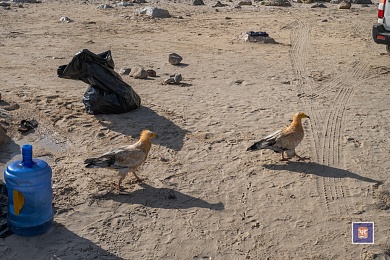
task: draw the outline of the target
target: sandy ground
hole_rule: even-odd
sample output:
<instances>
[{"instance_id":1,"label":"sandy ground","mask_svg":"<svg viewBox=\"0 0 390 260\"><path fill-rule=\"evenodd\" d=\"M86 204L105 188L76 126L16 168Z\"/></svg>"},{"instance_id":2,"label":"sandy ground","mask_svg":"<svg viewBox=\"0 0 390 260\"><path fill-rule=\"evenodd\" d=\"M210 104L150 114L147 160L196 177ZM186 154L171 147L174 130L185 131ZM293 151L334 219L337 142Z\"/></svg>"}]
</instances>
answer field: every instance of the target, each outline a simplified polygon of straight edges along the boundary
<instances>
[{"instance_id":1,"label":"sandy ground","mask_svg":"<svg viewBox=\"0 0 390 260\"><path fill-rule=\"evenodd\" d=\"M310 8L310 4L295 4L287 8L257 5L234 8L236 2L227 2L227 8L213 8L214 2L206 2L206 6L193 6L186 2L159 2L102 10L95 7L102 2L52 1L0 10L0 47L1 109L5 109L11 116L0 118L12 140L8 145L1 146L0 171L4 170L7 164L19 158L21 146L29 142L34 148L34 156L46 160L53 169L55 223L48 233L32 238L12 236L0 240L0 259L384 259L390 255L390 197L389 166L390 94L388 88L390 61L384 46L375 44L371 38L372 24L376 22L376 6L353 5L350 10L339 10L336 5L326 3L327 8ZM66 64L83 48L98 53L111 49L117 72L122 67L142 66L156 70L158 77L145 80L122 77L141 97L143 106L133 112L117 115L90 115L85 112L82 97L88 85L80 81L57 78L57 67ZM144 128L157 132L149 158L139 171L139 175L148 179L142 184L136 184L130 174L124 181L124 191L112 190L117 181L116 172L98 169L84 169L83 160L123 144L135 142ZM312 118L304 121L305 137L296 152L311 157L311 162L279 162L279 156L269 151L250 153L245 149L265 135L286 125L296 111L303 111ZM351 222L375 222L375 243L371 245L352 245ZM169 10L173 17L165 20L134 16L134 10L141 6L155 6ZM260 44L244 42L240 37L245 31L267 31L279 44ZM21 119L37 119L39 127L23 135L17 131ZM161 85L160 81L174 73L182 73L184 86ZM171 51L183 56L183 66L172 66L167 60ZM60 16L67 16L75 22L59 23Z\"/></svg>"}]
</instances>

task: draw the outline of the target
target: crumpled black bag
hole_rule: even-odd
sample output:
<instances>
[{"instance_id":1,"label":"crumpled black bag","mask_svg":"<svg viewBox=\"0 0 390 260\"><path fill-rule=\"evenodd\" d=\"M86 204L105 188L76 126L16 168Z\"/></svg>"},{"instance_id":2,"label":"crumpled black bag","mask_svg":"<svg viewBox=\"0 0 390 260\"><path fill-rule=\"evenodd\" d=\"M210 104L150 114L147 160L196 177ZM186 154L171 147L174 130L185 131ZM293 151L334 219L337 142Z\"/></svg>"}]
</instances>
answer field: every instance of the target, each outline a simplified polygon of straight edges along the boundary
<instances>
[{"instance_id":1,"label":"crumpled black bag","mask_svg":"<svg viewBox=\"0 0 390 260\"><path fill-rule=\"evenodd\" d=\"M87 113L92 114L116 114L125 113L138 108L141 104L141 99L137 93L133 90L131 86L124 82L119 74L114 71L114 62L112 58L110 50L99 54L95 54L86 49L84 49L75 55L69 64L65 65L59 66L57 72L58 77L68 79L80 80L90 85L84 95L83 100Z\"/></svg>"}]
</instances>

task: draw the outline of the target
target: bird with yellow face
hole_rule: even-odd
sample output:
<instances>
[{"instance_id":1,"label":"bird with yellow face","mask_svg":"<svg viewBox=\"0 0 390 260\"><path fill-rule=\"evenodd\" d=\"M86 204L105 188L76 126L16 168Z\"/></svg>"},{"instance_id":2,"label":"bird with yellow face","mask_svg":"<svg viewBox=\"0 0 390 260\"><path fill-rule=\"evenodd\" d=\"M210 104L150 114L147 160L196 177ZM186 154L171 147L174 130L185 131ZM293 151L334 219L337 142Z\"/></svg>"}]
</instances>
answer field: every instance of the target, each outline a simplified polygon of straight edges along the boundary
<instances>
[{"instance_id":1,"label":"bird with yellow face","mask_svg":"<svg viewBox=\"0 0 390 260\"><path fill-rule=\"evenodd\" d=\"M143 130L140 137L139 141L133 144L119 147L108 152L99 157L86 159L84 162L87 168L104 168L118 170L119 180L118 185L118 189L121 189L121 183L128 173L132 172L137 181L141 181L143 180L136 175L136 171L142 164L147 158L152 145L151 140L152 138L156 137L156 134L148 130Z\"/></svg>"},{"instance_id":2,"label":"bird with yellow face","mask_svg":"<svg viewBox=\"0 0 390 260\"><path fill-rule=\"evenodd\" d=\"M271 134L265 137L248 148L247 151L254 151L263 149L267 149L272 150L277 153L281 153L281 161L285 161L295 156L300 160L310 159L308 158L297 155L295 149L298 145L304 138L304 132L302 124L302 119L305 118L311 119L309 116L302 112L297 112L299 113L294 114L293 119L290 125ZM287 153L285 158L284 153Z\"/></svg>"}]
</instances>

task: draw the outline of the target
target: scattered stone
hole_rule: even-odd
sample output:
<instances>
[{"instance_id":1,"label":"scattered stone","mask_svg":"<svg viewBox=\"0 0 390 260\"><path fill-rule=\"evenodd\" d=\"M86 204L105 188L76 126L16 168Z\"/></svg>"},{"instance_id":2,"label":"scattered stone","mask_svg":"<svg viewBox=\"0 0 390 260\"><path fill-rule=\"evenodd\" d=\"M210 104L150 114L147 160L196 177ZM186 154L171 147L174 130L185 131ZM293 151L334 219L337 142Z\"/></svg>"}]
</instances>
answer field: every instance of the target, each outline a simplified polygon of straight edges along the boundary
<instances>
[{"instance_id":1,"label":"scattered stone","mask_svg":"<svg viewBox=\"0 0 390 260\"><path fill-rule=\"evenodd\" d=\"M123 67L122 67L119 72L120 75L129 75L131 71L131 68Z\"/></svg>"},{"instance_id":2,"label":"scattered stone","mask_svg":"<svg viewBox=\"0 0 390 260\"><path fill-rule=\"evenodd\" d=\"M174 84L174 82L173 78L170 78L163 80L162 84L165 85L170 84Z\"/></svg>"},{"instance_id":3,"label":"scattered stone","mask_svg":"<svg viewBox=\"0 0 390 260\"><path fill-rule=\"evenodd\" d=\"M133 78L134 77L136 79L144 79L148 78L148 72L145 70L143 69L139 71L139 73L134 74Z\"/></svg>"},{"instance_id":4,"label":"scattered stone","mask_svg":"<svg viewBox=\"0 0 390 260\"><path fill-rule=\"evenodd\" d=\"M219 1L217 1L217 3L212 7L223 7L227 6L227 4L223 4Z\"/></svg>"},{"instance_id":5,"label":"scattered stone","mask_svg":"<svg viewBox=\"0 0 390 260\"><path fill-rule=\"evenodd\" d=\"M139 4L147 3L146 0L134 0L131 2Z\"/></svg>"},{"instance_id":6,"label":"scattered stone","mask_svg":"<svg viewBox=\"0 0 390 260\"><path fill-rule=\"evenodd\" d=\"M4 7L8 7L11 5L9 3L5 2L0 2L0 6Z\"/></svg>"},{"instance_id":7,"label":"scattered stone","mask_svg":"<svg viewBox=\"0 0 390 260\"><path fill-rule=\"evenodd\" d=\"M130 70L129 75L130 77L134 77L134 74L139 72L139 71L143 69L143 67L139 66L135 66Z\"/></svg>"},{"instance_id":8,"label":"scattered stone","mask_svg":"<svg viewBox=\"0 0 390 260\"><path fill-rule=\"evenodd\" d=\"M322 3L317 2L316 4L315 2L315 4L310 7L312 8L328 8Z\"/></svg>"},{"instance_id":9,"label":"scattered stone","mask_svg":"<svg viewBox=\"0 0 390 260\"><path fill-rule=\"evenodd\" d=\"M174 82L175 84L179 84L182 79L182 75L177 73L176 72L173 76Z\"/></svg>"},{"instance_id":10,"label":"scattered stone","mask_svg":"<svg viewBox=\"0 0 390 260\"><path fill-rule=\"evenodd\" d=\"M240 6L248 5L252 5L252 1L250 0L245 0L241 1L237 4Z\"/></svg>"},{"instance_id":11,"label":"scattered stone","mask_svg":"<svg viewBox=\"0 0 390 260\"><path fill-rule=\"evenodd\" d=\"M269 37L269 34L267 32L261 31L255 31L257 32L253 31L246 32L247 35L252 36L256 36Z\"/></svg>"},{"instance_id":12,"label":"scattered stone","mask_svg":"<svg viewBox=\"0 0 390 260\"><path fill-rule=\"evenodd\" d=\"M169 63L173 64L171 65L177 65L181 63L179 62L181 62L183 58L178 54L174 53L170 53L172 54L169 54Z\"/></svg>"},{"instance_id":13,"label":"scattered stone","mask_svg":"<svg viewBox=\"0 0 390 260\"><path fill-rule=\"evenodd\" d=\"M203 1L204 0L193 0L192 3L192 5L196 6L205 5Z\"/></svg>"},{"instance_id":14,"label":"scattered stone","mask_svg":"<svg viewBox=\"0 0 390 260\"><path fill-rule=\"evenodd\" d=\"M254 36L247 33L244 36L244 41L247 42L263 43L267 43L276 44L276 42L273 38L265 36Z\"/></svg>"},{"instance_id":15,"label":"scattered stone","mask_svg":"<svg viewBox=\"0 0 390 260\"><path fill-rule=\"evenodd\" d=\"M134 77L136 79L146 79L148 77L148 73L143 67L139 66L136 66L132 68L129 74L129 76Z\"/></svg>"},{"instance_id":16,"label":"scattered stone","mask_svg":"<svg viewBox=\"0 0 390 260\"><path fill-rule=\"evenodd\" d=\"M133 6L133 3L128 2L126 1L122 1L124 2L120 2L115 5L118 6L123 6L121 7Z\"/></svg>"},{"instance_id":17,"label":"scattered stone","mask_svg":"<svg viewBox=\"0 0 390 260\"><path fill-rule=\"evenodd\" d=\"M323 19L323 20L320 21L322 22L328 22L328 20L327 19Z\"/></svg>"},{"instance_id":18,"label":"scattered stone","mask_svg":"<svg viewBox=\"0 0 390 260\"><path fill-rule=\"evenodd\" d=\"M171 16L168 11L164 9L160 9L155 7L143 7L145 8L140 8L136 10L135 9L135 14L138 15L145 15L157 18L170 18Z\"/></svg>"},{"instance_id":19,"label":"scattered stone","mask_svg":"<svg viewBox=\"0 0 390 260\"><path fill-rule=\"evenodd\" d=\"M338 4L343 0L331 0L330 3L333 4Z\"/></svg>"},{"instance_id":20,"label":"scattered stone","mask_svg":"<svg viewBox=\"0 0 390 260\"><path fill-rule=\"evenodd\" d=\"M341 1L338 6L338 9L350 9L351 7L351 3L348 1L344 1L346 0L342 1Z\"/></svg>"},{"instance_id":21,"label":"scattered stone","mask_svg":"<svg viewBox=\"0 0 390 260\"><path fill-rule=\"evenodd\" d=\"M110 5L106 4L102 4L100 5L99 6L98 4L97 9L107 9L114 8Z\"/></svg>"},{"instance_id":22,"label":"scattered stone","mask_svg":"<svg viewBox=\"0 0 390 260\"><path fill-rule=\"evenodd\" d=\"M157 76L156 71L152 70L153 69L148 69L147 72L149 77L156 77Z\"/></svg>"},{"instance_id":23,"label":"scattered stone","mask_svg":"<svg viewBox=\"0 0 390 260\"><path fill-rule=\"evenodd\" d=\"M174 73L176 74L170 76L170 78L163 80L162 84L164 85L169 84L179 84L182 79L182 78L181 74L178 73Z\"/></svg>"},{"instance_id":24,"label":"scattered stone","mask_svg":"<svg viewBox=\"0 0 390 260\"><path fill-rule=\"evenodd\" d=\"M42 3L40 1L32 0L12 0L10 2L26 3Z\"/></svg>"},{"instance_id":25,"label":"scattered stone","mask_svg":"<svg viewBox=\"0 0 390 260\"><path fill-rule=\"evenodd\" d=\"M266 2L265 0L265 5L268 6L279 6L290 7L291 5L290 1L288 0L267 0Z\"/></svg>"},{"instance_id":26,"label":"scattered stone","mask_svg":"<svg viewBox=\"0 0 390 260\"><path fill-rule=\"evenodd\" d=\"M66 16L64 16L60 18L60 22L64 22L69 23L74 21L72 20L68 17Z\"/></svg>"},{"instance_id":27,"label":"scattered stone","mask_svg":"<svg viewBox=\"0 0 390 260\"><path fill-rule=\"evenodd\" d=\"M369 5L373 4L371 0L352 0L351 3L356 4Z\"/></svg>"}]
</instances>

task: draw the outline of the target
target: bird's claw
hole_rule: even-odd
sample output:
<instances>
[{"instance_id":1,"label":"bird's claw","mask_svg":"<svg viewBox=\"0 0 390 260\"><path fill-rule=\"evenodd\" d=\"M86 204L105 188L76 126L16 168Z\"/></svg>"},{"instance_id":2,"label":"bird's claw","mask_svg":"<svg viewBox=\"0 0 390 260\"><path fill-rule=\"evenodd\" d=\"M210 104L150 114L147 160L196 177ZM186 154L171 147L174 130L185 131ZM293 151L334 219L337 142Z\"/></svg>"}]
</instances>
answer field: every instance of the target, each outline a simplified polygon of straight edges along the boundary
<instances>
[{"instance_id":1,"label":"bird's claw","mask_svg":"<svg viewBox=\"0 0 390 260\"><path fill-rule=\"evenodd\" d=\"M309 157L302 157L298 156L298 161L303 161L312 159Z\"/></svg>"},{"instance_id":2,"label":"bird's claw","mask_svg":"<svg viewBox=\"0 0 390 260\"><path fill-rule=\"evenodd\" d=\"M145 178L137 178L130 180L129 183L132 184L142 183L146 180L148 179Z\"/></svg>"},{"instance_id":3,"label":"bird's claw","mask_svg":"<svg viewBox=\"0 0 390 260\"><path fill-rule=\"evenodd\" d=\"M141 183L146 179L140 178L134 171L133 174L136 179L136 182L134 183Z\"/></svg>"},{"instance_id":4,"label":"bird's claw","mask_svg":"<svg viewBox=\"0 0 390 260\"><path fill-rule=\"evenodd\" d=\"M136 183L141 183L145 181L147 179L143 178L136 178Z\"/></svg>"}]
</instances>

